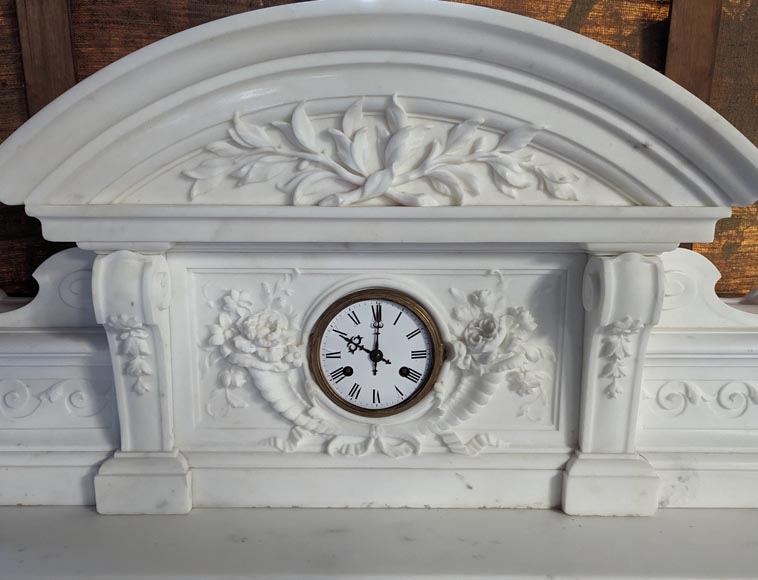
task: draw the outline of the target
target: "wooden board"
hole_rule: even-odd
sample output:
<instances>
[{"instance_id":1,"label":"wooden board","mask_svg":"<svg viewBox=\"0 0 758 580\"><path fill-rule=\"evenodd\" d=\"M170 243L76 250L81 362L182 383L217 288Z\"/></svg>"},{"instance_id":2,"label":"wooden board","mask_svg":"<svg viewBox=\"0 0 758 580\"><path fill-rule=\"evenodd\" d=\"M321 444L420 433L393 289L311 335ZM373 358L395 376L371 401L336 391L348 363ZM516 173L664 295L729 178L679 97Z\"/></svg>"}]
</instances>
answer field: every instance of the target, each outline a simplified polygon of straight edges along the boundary
<instances>
[{"instance_id":1,"label":"wooden board","mask_svg":"<svg viewBox=\"0 0 758 580\"><path fill-rule=\"evenodd\" d=\"M665 71L667 76L691 92L705 102L709 101L718 40L721 11L721 0L675 0L671 12L669 37Z\"/></svg>"},{"instance_id":2,"label":"wooden board","mask_svg":"<svg viewBox=\"0 0 758 580\"><path fill-rule=\"evenodd\" d=\"M458 0L465 3L480 5L511 12L548 22L579 33L623 52L662 72L665 64L670 0Z\"/></svg>"},{"instance_id":3,"label":"wooden board","mask_svg":"<svg viewBox=\"0 0 758 580\"><path fill-rule=\"evenodd\" d=\"M18 22L15 6L15 0L0 0L0 141L3 140L27 119L27 111L23 72L20 49Z\"/></svg>"},{"instance_id":4,"label":"wooden board","mask_svg":"<svg viewBox=\"0 0 758 580\"><path fill-rule=\"evenodd\" d=\"M723 7L710 104L758 146L758 0L723 0ZM694 249L709 258L722 271L722 279L716 287L722 296L741 296L754 288L758 288L758 204L747 208L735 208L732 218L720 221L713 244L695 244Z\"/></svg>"},{"instance_id":5,"label":"wooden board","mask_svg":"<svg viewBox=\"0 0 758 580\"><path fill-rule=\"evenodd\" d=\"M149 0L70 0L70 7L77 80L81 80L127 54L172 34L216 19L251 10L291 3L287 0L163 0L156 2Z\"/></svg>"},{"instance_id":6,"label":"wooden board","mask_svg":"<svg viewBox=\"0 0 758 580\"><path fill-rule=\"evenodd\" d=\"M30 115L35 113L75 84L74 68L67 0L17 0L17 13L28 108Z\"/></svg>"}]
</instances>

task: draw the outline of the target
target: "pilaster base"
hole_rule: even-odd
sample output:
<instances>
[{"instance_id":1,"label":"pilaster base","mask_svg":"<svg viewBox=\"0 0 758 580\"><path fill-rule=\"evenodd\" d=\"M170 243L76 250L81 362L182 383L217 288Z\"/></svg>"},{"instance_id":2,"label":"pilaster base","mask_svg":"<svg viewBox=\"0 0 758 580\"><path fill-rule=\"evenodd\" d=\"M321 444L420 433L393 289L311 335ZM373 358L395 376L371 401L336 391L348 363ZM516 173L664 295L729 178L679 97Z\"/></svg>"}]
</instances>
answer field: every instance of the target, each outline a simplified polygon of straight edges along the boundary
<instances>
[{"instance_id":1,"label":"pilaster base","mask_svg":"<svg viewBox=\"0 0 758 580\"><path fill-rule=\"evenodd\" d=\"M176 451L170 452L116 452L113 457L104 462L94 480L97 512L101 514L187 514L192 508L191 472L185 457Z\"/></svg>"},{"instance_id":2,"label":"pilaster base","mask_svg":"<svg viewBox=\"0 0 758 580\"><path fill-rule=\"evenodd\" d=\"M568 462L564 476L563 501L563 511L569 515L622 516L651 516L657 511L660 482L658 475L645 459L636 454L587 454L579 453Z\"/></svg>"}]
</instances>

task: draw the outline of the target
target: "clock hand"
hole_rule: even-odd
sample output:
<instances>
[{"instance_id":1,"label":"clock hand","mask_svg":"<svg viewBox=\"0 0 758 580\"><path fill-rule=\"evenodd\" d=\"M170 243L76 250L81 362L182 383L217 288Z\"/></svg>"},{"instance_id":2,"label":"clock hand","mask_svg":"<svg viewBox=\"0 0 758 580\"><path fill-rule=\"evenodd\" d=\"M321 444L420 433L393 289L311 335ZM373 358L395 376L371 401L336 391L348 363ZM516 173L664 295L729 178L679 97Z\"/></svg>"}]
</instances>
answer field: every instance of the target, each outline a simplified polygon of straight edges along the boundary
<instances>
[{"instance_id":1,"label":"clock hand","mask_svg":"<svg viewBox=\"0 0 758 580\"><path fill-rule=\"evenodd\" d=\"M347 337L340 337L348 343L348 348L351 352L355 352L355 349L358 349L368 353L373 363L373 357L377 358L377 362L379 361L384 362L387 364L392 364L389 360L384 357L381 351L375 350L370 350L361 344L362 338L363 337L357 336L349 338Z\"/></svg>"},{"instance_id":2,"label":"clock hand","mask_svg":"<svg viewBox=\"0 0 758 580\"><path fill-rule=\"evenodd\" d=\"M378 360L375 360L373 353L380 352L379 345L380 330L383 326L382 320L382 307L380 303L372 306L373 321L372 326L374 330L374 334L373 349L371 357L372 367L372 374L377 376L377 368Z\"/></svg>"}]
</instances>

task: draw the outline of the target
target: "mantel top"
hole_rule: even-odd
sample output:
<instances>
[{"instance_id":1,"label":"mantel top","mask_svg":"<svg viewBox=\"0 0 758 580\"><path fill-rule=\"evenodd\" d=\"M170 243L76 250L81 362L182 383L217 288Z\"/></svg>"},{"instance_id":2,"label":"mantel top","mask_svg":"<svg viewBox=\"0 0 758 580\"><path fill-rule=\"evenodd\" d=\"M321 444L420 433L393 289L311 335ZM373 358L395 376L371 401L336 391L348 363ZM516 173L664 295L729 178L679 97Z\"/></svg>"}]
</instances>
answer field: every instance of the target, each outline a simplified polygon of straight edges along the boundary
<instances>
[{"instance_id":1,"label":"mantel top","mask_svg":"<svg viewBox=\"0 0 758 580\"><path fill-rule=\"evenodd\" d=\"M715 219L728 215L728 207L758 200L758 149L707 105L653 70L616 51L578 35L541 22L485 8L428 0L324 1L261 10L216 21L167 38L118 61L68 91L25 124L0 147L1 202L26 204L30 213L41 217L46 237L90 243L110 240L164 242L287 241L287 232L269 236L248 233L243 223L219 234L225 219L282 222L315 220L349 222L356 235L331 241L397 241L389 227L386 239L355 224L391 219L423 221L428 233L412 241L445 241L451 218L469 224L471 241L568 242L648 242L677 242L709 239ZM517 220L528 213L546 224L519 237L477 233L476 221ZM581 237L582 218L592 223L593 232ZM618 219L623 232L597 224ZM201 220L222 220L205 228L193 228ZM310 241L330 241L329 233L322 231ZM155 229L160 220L170 220L171 227Z\"/></svg>"}]
</instances>

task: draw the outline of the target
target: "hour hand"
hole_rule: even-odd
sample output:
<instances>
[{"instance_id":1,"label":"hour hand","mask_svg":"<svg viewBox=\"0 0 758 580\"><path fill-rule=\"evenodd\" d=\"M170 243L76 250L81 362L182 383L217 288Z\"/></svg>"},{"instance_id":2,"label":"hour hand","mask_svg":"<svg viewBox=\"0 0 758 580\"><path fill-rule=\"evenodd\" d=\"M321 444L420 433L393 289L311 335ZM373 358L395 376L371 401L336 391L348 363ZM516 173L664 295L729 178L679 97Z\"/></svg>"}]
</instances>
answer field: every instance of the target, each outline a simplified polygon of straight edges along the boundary
<instances>
[{"instance_id":1,"label":"hour hand","mask_svg":"<svg viewBox=\"0 0 758 580\"><path fill-rule=\"evenodd\" d=\"M362 344L363 337L357 335L349 338L345 336L341 337L347 342L347 346L349 353L354 354L358 350L362 350L366 352L371 352L366 348Z\"/></svg>"}]
</instances>

